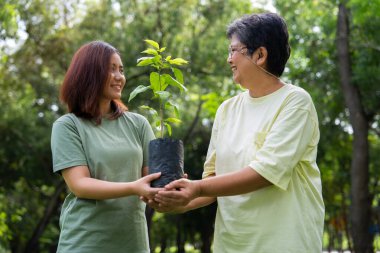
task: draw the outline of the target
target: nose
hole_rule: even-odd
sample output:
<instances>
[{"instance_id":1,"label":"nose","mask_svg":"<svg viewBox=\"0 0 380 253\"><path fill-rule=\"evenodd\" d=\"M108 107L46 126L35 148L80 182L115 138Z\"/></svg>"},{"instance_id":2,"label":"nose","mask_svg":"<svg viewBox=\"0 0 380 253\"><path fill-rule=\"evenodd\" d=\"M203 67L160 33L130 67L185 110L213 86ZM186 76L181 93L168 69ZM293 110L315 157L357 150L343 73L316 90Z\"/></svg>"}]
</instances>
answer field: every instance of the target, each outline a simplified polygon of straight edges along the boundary
<instances>
[{"instance_id":1,"label":"nose","mask_svg":"<svg viewBox=\"0 0 380 253\"><path fill-rule=\"evenodd\" d=\"M227 59L226 58L227 63L231 64L232 62L232 58L231 54L228 54Z\"/></svg>"},{"instance_id":2,"label":"nose","mask_svg":"<svg viewBox=\"0 0 380 253\"><path fill-rule=\"evenodd\" d=\"M118 80L122 79L124 76L123 74L118 71L114 72L116 73L113 73L114 78Z\"/></svg>"}]
</instances>

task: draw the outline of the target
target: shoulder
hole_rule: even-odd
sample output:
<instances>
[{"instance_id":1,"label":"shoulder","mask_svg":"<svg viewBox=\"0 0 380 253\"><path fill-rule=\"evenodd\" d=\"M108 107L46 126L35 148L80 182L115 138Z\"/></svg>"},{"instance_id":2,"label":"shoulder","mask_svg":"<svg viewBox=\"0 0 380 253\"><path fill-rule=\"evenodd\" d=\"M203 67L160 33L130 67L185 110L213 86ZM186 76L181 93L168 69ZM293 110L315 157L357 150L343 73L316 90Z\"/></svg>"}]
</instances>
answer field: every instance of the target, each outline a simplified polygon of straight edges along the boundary
<instances>
[{"instance_id":1,"label":"shoulder","mask_svg":"<svg viewBox=\"0 0 380 253\"><path fill-rule=\"evenodd\" d=\"M70 114L66 114L60 117L53 123L52 130L52 136L63 134L78 134L78 131L77 126L75 122L75 117L77 117L73 114L69 113Z\"/></svg>"},{"instance_id":2,"label":"shoulder","mask_svg":"<svg viewBox=\"0 0 380 253\"><path fill-rule=\"evenodd\" d=\"M218 111L221 111L226 110L226 109L235 107L236 105L242 103L242 102L244 98L246 92L247 94L247 91L240 93L222 102L223 103L219 106Z\"/></svg>"},{"instance_id":3,"label":"shoulder","mask_svg":"<svg viewBox=\"0 0 380 253\"><path fill-rule=\"evenodd\" d=\"M286 102L289 106L299 108L305 109L309 109L313 106L314 108L312 99L309 93L304 89L298 86L293 85L291 84L287 84L286 95Z\"/></svg>"},{"instance_id":4,"label":"shoulder","mask_svg":"<svg viewBox=\"0 0 380 253\"><path fill-rule=\"evenodd\" d=\"M244 99L244 97L248 91L243 91L245 92L242 92L224 101L222 104L223 106L223 104L228 106L232 104L239 103Z\"/></svg>"},{"instance_id":5,"label":"shoulder","mask_svg":"<svg viewBox=\"0 0 380 253\"><path fill-rule=\"evenodd\" d=\"M122 117L128 121L135 124L139 126L149 124L148 120L143 115L133 112L128 111L124 112Z\"/></svg>"},{"instance_id":6,"label":"shoulder","mask_svg":"<svg viewBox=\"0 0 380 253\"><path fill-rule=\"evenodd\" d=\"M123 116L134 120L141 121L147 121L147 120L143 115L133 112L127 111L123 113Z\"/></svg>"},{"instance_id":7,"label":"shoulder","mask_svg":"<svg viewBox=\"0 0 380 253\"><path fill-rule=\"evenodd\" d=\"M75 124L74 118L77 117L74 114L70 113L63 115L56 120L55 121L53 124L53 128L55 126L74 126Z\"/></svg>"},{"instance_id":8,"label":"shoulder","mask_svg":"<svg viewBox=\"0 0 380 253\"><path fill-rule=\"evenodd\" d=\"M310 95L306 90L301 87L290 84L288 84L289 93L292 94L297 97L304 100L311 100L311 96Z\"/></svg>"},{"instance_id":9,"label":"shoulder","mask_svg":"<svg viewBox=\"0 0 380 253\"><path fill-rule=\"evenodd\" d=\"M236 114L242 104L246 92L243 92L230 98L222 102L222 103L218 108L216 112L215 119L215 121L223 121L229 116L227 115L232 115Z\"/></svg>"}]
</instances>

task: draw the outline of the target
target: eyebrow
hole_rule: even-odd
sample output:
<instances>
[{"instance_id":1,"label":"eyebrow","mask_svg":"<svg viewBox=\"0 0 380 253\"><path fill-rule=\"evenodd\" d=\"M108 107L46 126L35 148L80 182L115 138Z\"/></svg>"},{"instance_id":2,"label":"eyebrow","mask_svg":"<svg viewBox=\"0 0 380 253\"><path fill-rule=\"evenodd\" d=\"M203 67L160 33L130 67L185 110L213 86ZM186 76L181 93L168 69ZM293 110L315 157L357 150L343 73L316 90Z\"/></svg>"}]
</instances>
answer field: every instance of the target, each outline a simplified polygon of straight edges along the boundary
<instances>
[{"instance_id":1,"label":"eyebrow","mask_svg":"<svg viewBox=\"0 0 380 253\"><path fill-rule=\"evenodd\" d=\"M243 45L238 44L239 45L229 45L229 48L233 48L246 47Z\"/></svg>"},{"instance_id":2,"label":"eyebrow","mask_svg":"<svg viewBox=\"0 0 380 253\"><path fill-rule=\"evenodd\" d=\"M111 63L111 66L118 66L117 64L113 63ZM120 66L119 67L123 68L123 65L118 65Z\"/></svg>"}]
</instances>

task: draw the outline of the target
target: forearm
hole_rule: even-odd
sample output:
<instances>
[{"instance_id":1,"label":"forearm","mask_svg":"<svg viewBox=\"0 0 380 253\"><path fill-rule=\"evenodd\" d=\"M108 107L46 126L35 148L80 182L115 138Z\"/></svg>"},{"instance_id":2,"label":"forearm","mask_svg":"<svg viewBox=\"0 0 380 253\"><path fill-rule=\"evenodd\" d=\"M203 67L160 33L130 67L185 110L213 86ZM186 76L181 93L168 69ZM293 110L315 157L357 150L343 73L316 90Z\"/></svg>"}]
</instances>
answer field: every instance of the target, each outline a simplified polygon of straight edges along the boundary
<instances>
[{"instance_id":1,"label":"forearm","mask_svg":"<svg viewBox=\"0 0 380 253\"><path fill-rule=\"evenodd\" d=\"M199 197L208 197L227 196L243 194L257 190L272 184L250 167L247 167L239 171L222 175L211 177L206 180L202 180L196 181L197 186L199 190Z\"/></svg>"},{"instance_id":2,"label":"forearm","mask_svg":"<svg viewBox=\"0 0 380 253\"><path fill-rule=\"evenodd\" d=\"M141 189L141 181L138 185L138 181L128 182L113 182L92 178L89 171L87 166L77 166L69 168L62 170L62 175L65 181L71 192L76 196L80 198L93 199L109 199L123 197L133 195L139 195L138 190Z\"/></svg>"},{"instance_id":3,"label":"forearm","mask_svg":"<svg viewBox=\"0 0 380 253\"><path fill-rule=\"evenodd\" d=\"M243 194L257 190L272 184L250 167L247 167L239 171L223 175L215 176L210 176L203 180L197 180L193 181L185 179L176 180L165 186L165 191L160 191L155 197L155 201L159 203L163 206L176 206L175 210L178 210L180 206L185 206L188 211L205 205L211 203L211 200L219 196L227 196ZM201 197L210 197L208 198L199 198Z\"/></svg>"},{"instance_id":4,"label":"forearm","mask_svg":"<svg viewBox=\"0 0 380 253\"><path fill-rule=\"evenodd\" d=\"M209 205L216 201L216 198L214 197L200 197L193 200L188 204L186 205L182 211L183 212L185 212L196 209Z\"/></svg>"},{"instance_id":5,"label":"forearm","mask_svg":"<svg viewBox=\"0 0 380 253\"><path fill-rule=\"evenodd\" d=\"M183 213L196 209L206 206L216 201L216 197L200 197L193 200L186 205L182 206L177 204L174 206L167 206L161 202L160 203L152 201L146 201L150 207L155 209L159 212L168 213Z\"/></svg>"},{"instance_id":6,"label":"forearm","mask_svg":"<svg viewBox=\"0 0 380 253\"><path fill-rule=\"evenodd\" d=\"M182 212L185 212L199 208L209 205L214 202L216 201L216 197L199 197L195 199L194 199L191 201L185 206L184 207L184 211ZM213 172L212 174L202 180L202 181L207 180L214 177L215 175Z\"/></svg>"},{"instance_id":7,"label":"forearm","mask_svg":"<svg viewBox=\"0 0 380 253\"><path fill-rule=\"evenodd\" d=\"M110 182L92 178L86 177L88 178L82 178L77 180L76 183L70 186L69 187L73 194L79 198L92 199L102 200L103 199L109 199L123 197L137 194L135 184L135 182Z\"/></svg>"}]
</instances>

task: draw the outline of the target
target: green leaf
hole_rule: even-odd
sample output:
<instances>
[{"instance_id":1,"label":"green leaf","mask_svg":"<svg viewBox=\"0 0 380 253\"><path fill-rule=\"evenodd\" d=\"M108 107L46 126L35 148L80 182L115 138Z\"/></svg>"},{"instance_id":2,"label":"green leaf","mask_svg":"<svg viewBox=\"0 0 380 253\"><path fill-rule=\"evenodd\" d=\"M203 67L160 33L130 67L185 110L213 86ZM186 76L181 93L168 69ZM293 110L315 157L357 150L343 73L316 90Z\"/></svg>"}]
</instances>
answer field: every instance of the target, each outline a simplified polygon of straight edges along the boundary
<instances>
[{"instance_id":1,"label":"green leaf","mask_svg":"<svg viewBox=\"0 0 380 253\"><path fill-rule=\"evenodd\" d=\"M151 110L151 109L155 110L154 109L148 106L144 105L140 106L141 109Z\"/></svg>"},{"instance_id":2,"label":"green leaf","mask_svg":"<svg viewBox=\"0 0 380 253\"><path fill-rule=\"evenodd\" d=\"M174 107L172 103L169 101L168 100L165 104L165 109L168 110L173 108Z\"/></svg>"},{"instance_id":3,"label":"green leaf","mask_svg":"<svg viewBox=\"0 0 380 253\"><path fill-rule=\"evenodd\" d=\"M155 72L151 72L150 75L150 86L151 88L154 92L159 91L160 91L160 77L159 73Z\"/></svg>"},{"instance_id":4,"label":"green leaf","mask_svg":"<svg viewBox=\"0 0 380 253\"><path fill-rule=\"evenodd\" d=\"M172 68L172 70L176 78L176 80L182 84L184 84L184 81L182 71L177 68Z\"/></svg>"},{"instance_id":5,"label":"green leaf","mask_svg":"<svg viewBox=\"0 0 380 253\"><path fill-rule=\"evenodd\" d=\"M161 55L158 55L154 56L154 60L153 58L154 62L162 64L162 56Z\"/></svg>"},{"instance_id":6,"label":"green leaf","mask_svg":"<svg viewBox=\"0 0 380 253\"><path fill-rule=\"evenodd\" d=\"M160 127L161 123L161 121L160 120L156 120L154 123L155 128L156 127Z\"/></svg>"},{"instance_id":7,"label":"green leaf","mask_svg":"<svg viewBox=\"0 0 380 253\"><path fill-rule=\"evenodd\" d=\"M158 54L157 50L150 48L149 48L145 50L140 53L144 53L154 55L158 55Z\"/></svg>"},{"instance_id":8,"label":"green leaf","mask_svg":"<svg viewBox=\"0 0 380 253\"><path fill-rule=\"evenodd\" d=\"M152 57L142 57L138 59L137 62L138 62L137 66L145 66L149 65L153 63L153 59L155 58Z\"/></svg>"},{"instance_id":9,"label":"green leaf","mask_svg":"<svg viewBox=\"0 0 380 253\"><path fill-rule=\"evenodd\" d=\"M173 105L174 111L176 117L179 117L179 110L177 105Z\"/></svg>"},{"instance_id":10,"label":"green leaf","mask_svg":"<svg viewBox=\"0 0 380 253\"><path fill-rule=\"evenodd\" d=\"M173 103L174 102L168 101L165 104L165 109L173 109L174 113L177 118L179 118L179 114L178 105Z\"/></svg>"},{"instance_id":11,"label":"green leaf","mask_svg":"<svg viewBox=\"0 0 380 253\"><path fill-rule=\"evenodd\" d=\"M171 65L167 63L162 63L162 69L167 69L171 68Z\"/></svg>"},{"instance_id":12,"label":"green leaf","mask_svg":"<svg viewBox=\"0 0 380 253\"><path fill-rule=\"evenodd\" d=\"M143 105L139 107L142 109L147 110L149 110L154 116L158 116L158 113L155 109L145 105Z\"/></svg>"},{"instance_id":13,"label":"green leaf","mask_svg":"<svg viewBox=\"0 0 380 253\"><path fill-rule=\"evenodd\" d=\"M134 89L131 93L129 97L129 98L128 102L132 100L134 97L140 93L141 93L151 88L148 85L148 87L143 85L140 85Z\"/></svg>"},{"instance_id":14,"label":"green leaf","mask_svg":"<svg viewBox=\"0 0 380 253\"><path fill-rule=\"evenodd\" d=\"M171 117L172 118L168 118L164 120L165 122L176 123L181 123L182 121L180 119Z\"/></svg>"},{"instance_id":15,"label":"green leaf","mask_svg":"<svg viewBox=\"0 0 380 253\"><path fill-rule=\"evenodd\" d=\"M179 65L187 64L189 62L181 58L174 58L176 59L168 60L168 61L170 64Z\"/></svg>"},{"instance_id":16,"label":"green leaf","mask_svg":"<svg viewBox=\"0 0 380 253\"><path fill-rule=\"evenodd\" d=\"M170 101L166 101L165 106L165 110L169 110L167 111L171 110L174 114L175 117L178 118L179 118L179 115L178 106Z\"/></svg>"},{"instance_id":17,"label":"green leaf","mask_svg":"<svg viewBox=\"0 0 380 253\"><path fill-rule=\"evenodd\" d=\"M179 88L181 92L185 90L186 92L187 90L187 88L182 84L175 79L171 76L168 74L164 74L165 79L168 84Z\"/></svg>"},{"instance_id":18,"label":"green leaf","mask_svg":"<svg viewBox=\"0 0 380 253\"><path fill-rule=\"evenodd\" d=\"M161 91L162 91L166 90L167 86L169 85L166 81L165 77L164 77L162 74L160 78L161 86Z\"/></svg>"},{"instance_id":19,"label":"green leaf","mask_svg":"<svg viewBox=\"0 0 380 253\"><path fill-rule=\"evenodd\" d=\"M157 94L155 95L158 95L161 100L167 100L170 96L171 94L169 92L165 91L158 91L153 93Z\"/></svg>"},{"instance_id":20,"label":"green leaf","mask_svg":"<svg viewBox=\"0 0 380 253\"><path fill-rule=\"evenodd\" d=\"M172 134L172 130L171 125L165 122L164 123L164 124L166 127L168 131L168 135L171 136Z\"/></svg>"},{"instance_id":21,"label":"green leaf","mask_svg":"<svg viewBox=\"0 0 380 253\"><path fill-rule=\"evenodd\" d=\"M149 39L145 39L144 41L149 44L151 45L158 50L159 50L159 44L155 41Z\"/></svg>"},{"instance_id":22,"label":"green leaf","mask_svg":"<svg viewBox=\"0 0 380 253\"><path fill-rule=\"evenodd\" d=\"M166 81L164 76L162 75L160 75L156 72L151 72L150 76L150 80L151 86L150 84L151 89L155 92L159 91L163 91L167 88L168 84Z\"/></svg>"},{"instance_id":23,"label":"green leaf","mask_svg":"<svg viewBox=\"0 0 380 253\"><path fill-rule=\"evenodd\" d=\"M162 52L166 50L166 47L162 47L162 48L158 50L158 51L162 53Z\"/></svg>"},{"instance_id":24,"label":"green leaf","mask_svg":"<svg viewBox=\"0 0 380 253\"><path fill-rule=\"evenodd\" d=\"M171 60L171 56L170 55L166 57L165 60L167 61Z\"/></svg>"}]
</instances>

